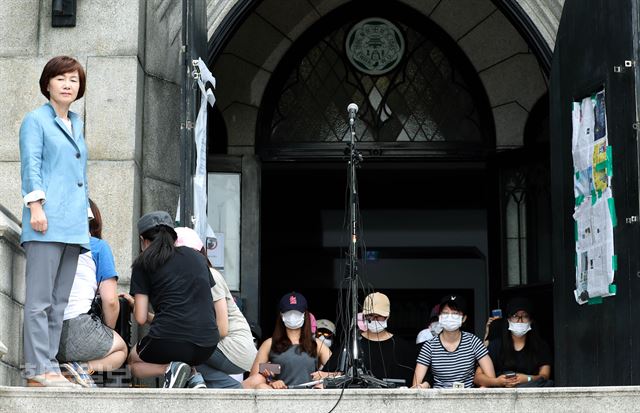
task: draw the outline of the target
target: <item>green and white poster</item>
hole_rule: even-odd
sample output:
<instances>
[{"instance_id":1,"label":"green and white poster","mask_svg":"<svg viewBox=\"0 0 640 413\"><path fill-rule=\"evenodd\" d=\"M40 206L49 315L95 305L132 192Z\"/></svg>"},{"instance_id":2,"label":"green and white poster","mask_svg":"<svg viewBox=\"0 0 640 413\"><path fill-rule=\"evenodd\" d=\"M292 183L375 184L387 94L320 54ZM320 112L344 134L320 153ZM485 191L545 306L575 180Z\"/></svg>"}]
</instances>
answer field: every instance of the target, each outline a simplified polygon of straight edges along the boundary
<instances>
[{"instance_id":1,"label":"green and white poster","mask_svg":"<svg viewBox=\"0 0 640 413\"><path fill-rule=\"evenodd\" d=\"M581 304L598 302L603 297L615 295L614 275L617 268L617 259L614 249L613 229L617 224L611 179L613 174L611 147L608 143L608 134L605 101L605 91L603 90L593 95L573 103L572 118L573 123L572 138L572 149L574 173L574 187L575 205L573 217L575 222L576 284L574 292L576 301Z\"/></svg>"}]
</instances>

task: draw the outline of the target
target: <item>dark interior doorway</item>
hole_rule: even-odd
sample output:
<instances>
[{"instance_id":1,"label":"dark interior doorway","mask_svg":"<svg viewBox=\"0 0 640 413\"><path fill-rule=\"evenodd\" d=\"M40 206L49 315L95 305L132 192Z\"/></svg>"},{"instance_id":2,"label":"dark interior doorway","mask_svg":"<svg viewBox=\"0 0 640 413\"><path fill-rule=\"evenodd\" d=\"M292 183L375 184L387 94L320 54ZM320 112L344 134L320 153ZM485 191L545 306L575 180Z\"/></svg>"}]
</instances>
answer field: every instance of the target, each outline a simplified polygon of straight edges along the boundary
<instances>
[{"instance_id":1,"label":"dark interior doorway","mask_svg":"<svg viewBox=\"0 0 640 413\"><path fill-rule=\"evenodd\" d=\"M484 166L479 163L421 163L405 162L365 163L358 173L364 245L373 253L365 263L363 281L369 279L372 288L386 293L392 302L392 315L389 321L389 330L412 341L427 322L429 311L442 295L450 292L463 293L471 306L478 300L487 307L486 275L487 225L486 218L488 182ZM346 250L348 231L342 224L346 205L347 163L263 163L261 203L261 237L260 322L264 337L270 336L277 313L277 302L282 295L291 290L299 291L307 297L311 312L317 317L335 320L340 276L340 263ZM477 289L463 281L446 284L452 272L468 267ZM476 317L483 326L485 314L471 313L466 325L469 331L477 330ZM439 232L438 225L448 229Z\"/></svg>"}]
</instances>

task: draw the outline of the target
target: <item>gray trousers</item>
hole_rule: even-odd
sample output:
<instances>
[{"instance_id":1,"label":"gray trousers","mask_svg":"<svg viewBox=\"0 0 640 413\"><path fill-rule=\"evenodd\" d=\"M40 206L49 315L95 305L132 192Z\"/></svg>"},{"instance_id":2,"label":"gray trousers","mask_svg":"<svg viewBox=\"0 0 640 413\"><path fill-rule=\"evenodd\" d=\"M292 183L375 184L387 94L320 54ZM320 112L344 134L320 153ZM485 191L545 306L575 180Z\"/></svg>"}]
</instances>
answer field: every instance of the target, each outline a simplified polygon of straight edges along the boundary
<instances>
[{"instance_id":1,"label":"gray trousers","mask_svg":"<svg viewBox=\"0 0 640 413\"><path fill-rule=\"evenodd\" d=\"M208 388L221 388L225 389L242 388L241 383L229 376L229 374L239 374L244 372L244 370L233 363L225 356L218 347L206 362L200 365L196 366L196 370L202 375Z\"/></svg>"},{"instance_id":2,"label":"gray trousers","mask_svg":"<svg viewBox=\"0 0 640 413\"><path fill-rule=\"evenodd\" d=\"M58 352L64 312L67 305L75 276L80 249L79 245L51 242L38 242L32 241L23 244L26 254L26 293L24 311L24 342L25 376L30 377L48 372L60 372L56 356Z\"/></svg>"}]
</instances>

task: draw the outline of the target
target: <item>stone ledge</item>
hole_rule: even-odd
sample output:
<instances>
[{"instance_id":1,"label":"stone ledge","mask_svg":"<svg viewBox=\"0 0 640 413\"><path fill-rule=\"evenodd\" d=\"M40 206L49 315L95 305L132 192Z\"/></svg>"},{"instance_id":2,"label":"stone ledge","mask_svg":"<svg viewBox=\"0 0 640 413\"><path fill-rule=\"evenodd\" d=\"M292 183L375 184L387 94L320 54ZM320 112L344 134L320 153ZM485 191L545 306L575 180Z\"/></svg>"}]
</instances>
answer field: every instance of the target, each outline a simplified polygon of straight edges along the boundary
<instances>
[{"instance_id":1,"label":"stone ledge","mask_svg":"<svg viewBox=\"0 0 640 413\"><path fill-rule=\"evenodd\" d=\"M85 412L88 406L97 411L167 411L172 408L181 411L210 411L216 409L247 412L291 412L312 411L329 412L340 399L336 412L373 412L401 411L405 413L431 411L462 412L473 411L509 412L542 411L582 412L591 411L635 411L640 399L640 386L621 387L558 388L538 389L493 389L427 390L400 389L394 390L360 389L348 389L342 394L340 389L324 390L289 390L285 391L267 390L254 391L242 390L134 389L84 389L80 391L73 389L38 389L18 387L0 387L0 412L67 411Z\"/></svg>"},{"instance_id":2,"label":"stone ledge","mask_svg":"<svg viewBox=\"0 0 640 413\"><path fill-rule=\"evenodd\" d=\"M20 222L10 211L0 204L0 238L3 238L9 241L15 246L20 246L20 241L21 231Z\"/></svg>"}]
</instances>

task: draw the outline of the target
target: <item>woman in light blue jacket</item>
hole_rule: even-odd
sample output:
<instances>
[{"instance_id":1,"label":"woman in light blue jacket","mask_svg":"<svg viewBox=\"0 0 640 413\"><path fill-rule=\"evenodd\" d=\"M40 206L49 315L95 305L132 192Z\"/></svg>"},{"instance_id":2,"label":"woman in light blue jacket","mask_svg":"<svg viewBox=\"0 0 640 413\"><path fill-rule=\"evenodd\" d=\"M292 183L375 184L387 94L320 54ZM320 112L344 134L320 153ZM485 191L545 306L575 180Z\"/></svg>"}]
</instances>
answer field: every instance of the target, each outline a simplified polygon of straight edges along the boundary
<instances>
[{"instance_id":1,"label":"woman in light blue jacket","mask_svg":"<svg viewBox=\"0 0 640 413\"><path fill-rule=\"evenodd\" d=\"M87 179L86 175L87 153L83 133L83 125L80 116L69 110L71 103L83 96L85 88L85 72L78 61L68 56L59 56L52 59L45 65L40 80L40 90L49 102L26 115L20 129L20 147L23 206L21 242L26 252L26 294L24 312L24 342L25 374L29 386L76 387L62 376L56 358L59 344L64 312L72 285L80 251L89 249L88 204Z\"/></svg>"}]
</instances>

